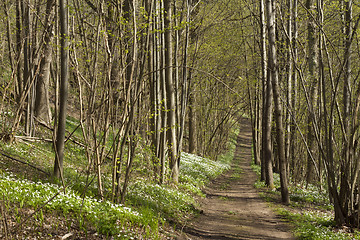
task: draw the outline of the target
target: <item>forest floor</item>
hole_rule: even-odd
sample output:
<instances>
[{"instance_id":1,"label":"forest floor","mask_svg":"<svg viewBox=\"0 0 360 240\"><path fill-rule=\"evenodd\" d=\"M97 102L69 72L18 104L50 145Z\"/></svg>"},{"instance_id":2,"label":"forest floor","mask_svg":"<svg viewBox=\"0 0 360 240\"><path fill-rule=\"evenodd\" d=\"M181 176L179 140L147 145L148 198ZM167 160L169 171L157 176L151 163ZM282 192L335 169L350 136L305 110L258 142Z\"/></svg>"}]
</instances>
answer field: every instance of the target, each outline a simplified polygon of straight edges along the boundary
<instances>
[{"instance_id":1,"label":"forest floor","mask_svg":"<svg viewBox=\"0 0 360 240\"><path fill-rule=\"evenodd\" d=\"M251 127L249 121L245 119L241 122L241 130L238 139L231 170L225 173L210 183L204 190L206 197L201 203L201 214L183 227L181 236L177 240L202 239L292 239L296 239L291 232L291 226L283 219L275 214L263 198L261 198L258 190L253 187L257 177L251 168L252 153L251 150Z\"/></svg>"}]
</instances>

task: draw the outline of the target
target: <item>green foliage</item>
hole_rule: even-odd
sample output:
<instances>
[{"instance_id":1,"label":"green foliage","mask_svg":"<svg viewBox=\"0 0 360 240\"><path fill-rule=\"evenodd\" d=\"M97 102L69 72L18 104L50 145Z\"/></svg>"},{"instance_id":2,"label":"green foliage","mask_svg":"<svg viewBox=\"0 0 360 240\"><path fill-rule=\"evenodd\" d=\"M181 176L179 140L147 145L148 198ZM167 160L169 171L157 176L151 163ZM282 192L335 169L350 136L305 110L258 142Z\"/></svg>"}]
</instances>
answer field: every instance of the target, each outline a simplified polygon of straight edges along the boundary
<instances>
[{"instance_id":1,"label":"green foliage","mask_svg":"<svg viewBox=\"0 0 360 240\"><path fill-rule=\"evenodd\" d=\"M164 220L164 218L177 221L190 214L196 213L196 203L193 196L189 193L194 193L201 195L201 187L212 178L216 177L230 166L223 163L213 161L193 155L184 153L182 154L181 181L179 189L170 186L154 184L143 179L137 181L129 187L128 198L128 202L139 210L137 211L122 205L114 204L108 201L100 201L94 197L96 194L96 185L94 180L89 187L86 196L82 197L82 191L86 181L85 177L70 168L66 170L67 182L69 182L71 187L67 188L66 193L62 192L59 186L54 184L17 179L13 175L6 173L0 174L0 194L3 194L10 202L17 203L21 203L21 206L27 206L37 208L41 206L58 193L58 195L45 206L43 210L60 212L67 216L73 216L78 220L80 227L84 227L87 222L91 223L101 234L114 236L117 238L137 238L131 232L127 230L137 226L145 230L142 234L157 238L159 226ZM35 216L41 224L43 217L43 212L41 211Z\"/></svg>"},{"instance_id":2,"label":"green foliage","mask_svg":"<svg viewBox=\"0 0 360 240\"><path fill-rule=\"evenodd\" d=\"M327 191L320 191L318 187L310 184L308 184L306 188L298 184L291 184L289 188L290 192L291 208L277 208L278 213L289 220L295 227L294 231L298 239L311 239L315 240L330 239L340 239L347 240L360 238L359 232L351 233L350 229L345 227L337 228L333 220L334 218L332 207L328 199ZM269 191L265 191L260 195L265 199L271 202L276 201L273 196L278 196L279 192ZM261 172L261 167L253 164L252 168L259 177ZM266 188L265 183L258 180L255 184L255 188ZM274 180L275 186L279 186L279 179L278 174L274 173Z\"/></svg>"},{"instance_id":3,"label":"green foliage","mask_svg":"<svg viewBox=\"0 0 360 240\"><path fill-rule=\"evenodd\" d=\"M224 171L230 168L229 164L218 161L213 161L209 159L187 153L182 153L181 157L180 172L180 181L183 183L191 184L195 187L200 188L205 184L211 179L215 178L220 175Z\"/></svg>"},{"instance_id":4,"label":"green foliage","mask_svg":"<svg viewBox=\"0 0 360 240\"><path fill-rule=\"evenodd\" d=\"M256 166L253 162L251 166L253 171L257 174L258 178L254 185L255 185L256 188L261 188L266 187L265 182L261 181L260 182L261 170L261 166L257 165ZM280 188L280 175L277 173L273 173L274 185L275 188L278 189Z\"/></svg>"},{"instance_id":5,"label":"green foliage","mask_svg":"<svg viewBox=\"0 0 360 240\"><path fill-rule=\"evenodd\" d=\"M307 202L321 206L323 208L330 210L332 209L332 205L329 200L327 191L321 190L317 187L313 185L310 184L305 188L298 184L296 185L295 186L294 184L290 186L290 199L296 203L300 202L305 203Z\"/></svg>"},{"instance_id":6,"label":"green foliage","mask_svg":"<svg viewBox=\"0 0 360 240\"><path fill-rule=\"evenodd\" d=\"M141 206L145 206L152 209L157 212L161 213L165 217L171 219L178 219L185 213L192 210L194 207L195 202L192 196L165 185L161 185L157 184L149 183L145 180L138 181L129 188L128 199L132 205Z\"/></svg>"},{"instance_id":7,"label":"green foliage","mask_svg":"<svg viewBox=\"0 0 360 240\"><path fill-rule=\"evenodd\" d=\"M144 179L139 180L129 187L128 200L132 205L146 207L160 213L161 217L178 221L185 215L196 213L196 203L193 196L190 194L195 194L200 196L204 196L201 189L209 180L216 177L229 168L229 165L224 163L214 161L191 154L186 153L182 153L181 157L180 176L180 181L179 188L177 189L170 186L152 183Z\"/></svg>"},{"instance_id":8,"label":"green foliage","mask_svg":"<svg viewBox=\"0 0 360 240\"><path fill-rule=\"evenodd\" d=\"M100 233L107 235L112 235L121 236L122 231L121 226L126 225L131 225L131 223L136 223L144 227L144 224L148 222L140 213L122 205L112 203L108 201L101 201L86 196L82 198L79 193L68 188L65 193L56 185L48 183L34 182L27 180L20 180L7 173L2 173L0 176L0 194L2 195L11 202L32 207L37 208L49 201L44 208L46 210L51 211L55 210L61 212L65 215L74 214L78 220L85 218L97 228ZM39 220L43 219L41 210L36 216ZM48 201L58 193L59 193L53 200ZM158 226L150 225L156 228Z\"/></svg>"},{"instance_id":9,"label":"green foliage","mask_svg":"<svg viewBox=\"0 0 360 240\"><path fill-rule=\"evenodd\" d=\"M277 212L281 215L289 220L295 227L295 234L298 239L311 239L315 240L330 239L341 239L345 240L349 239L360 239L360 233L350 233L349 229L345 227L340 229L336 229L332 210L332 206L328 200L326 191L320 191L318 187L309 184L306 189L301 186L293 184L289 186L291 203L292 208L278 208ZM261 194L263 198L270 202L275 201L274 196L280 195L278 192L268 191ZM255 188L266 188L265 183L258 180L255 184ZM256 165L252 165L252 169L260 176L261 167ZM278 174L274 174L274 180L275 186L279 186L279 181Z\"/></svg>"},{"instance_id":10,"label":"green foliage","mask_svg":"<svg viewBox=\"0 0 360 240\"><path fill-rule=\"evenodd\" d=\"M298 239L311 239L315 240L332 239L344 239L342 240L359 239L360 237L359 232L351 233L349 228L344 227L337 229L333 220L334 215L326 211L322 211L314 210L316 211L308 210L304 210L298 213L287 210L283 208L279 208L278 211L279 214L285 217L293 223L296 226L295 233Z\"/></svg>"},{"instance_id":11,"label":"green foliage","mask_svg":"<svg viewBox=\"0 0 360 240\"><path fill-rule=\"evenodd\" d=\"M218 157L218 161L226 164L230 164L232 160L233 160L237 142L237 138L239 134L239 128L233 127L231 131L230 138L229 136L228 143L228 147L227 152L223 154Z\"/></svg>"},{"instance_id":12,"label":"green foliage","mask_svg":"<svg viewBox=\"0 0 360 240\"><path fill-rule=\"evenodd\" d=\"M134 160L133 172L136 176L137 180L130 184L127 197L127 202L131 208L105 201L98 201L97 180L93 174L87 175L85 171L88 162L84 148L70 141L68 142L65 151L66 158L64 172L64 178L67 185L66 194L60 191L62 186L43 182L50 179L42 179L42 181L19 180L15 175L4 173L0 174L0 193L12 203L20 204L20 208L25 207L38 208L44 204L57 193L60 193L43 208L34 216L41 225L44 219L44 213L53 211L65 216L70 227L73 218L78 222L80 229L86 230L89 224L102 234L112 236L116 239L135 239L139 236L150 238L159 238L159 230L166 220L169 219L175 222L180 222L197 213L195 195L204 196L201 189L209 180L218 176L224 171L230 168L229 163L232 159L235 147L236 139L235 135L230 138L229 152L221 156L219 161L214 161L191 154L181 153L180 182L177 187L166 185L159 185L147 180L150 176L151 171L144 171L144 165L149 164L150 159L145 155L150 151L143 147ZM45 167L50 173L52 169L52 164L54 157L51 143L38 141L29 143L19 142L15 144L1 144L2 149L33 164ZM111 180L106 164L104 164L102 179L106 195L111 189ZM68 128L72 131L76 129L73 136L81 137L81 130L78 126L76 119L67 119ZM17 220L21 222L22 218Z\"/></svg>"},{"instance_id":13,"label":"green foliage","mask_svg":"<svg viewBox=\"0 0 360 240\"><path fill-rule=\"evenodd\" d=\"M252 162L251 167L254 172L255 172L258 177L261 175L261 166L259 165L257 165Z\"/></svg>"},{"instance_id":14,"label":"green foliage","mask_svg":"<svg viewBox=\"0 0 360 240\"><path fill-rule=\"evenodd\" d=\"M227 170L231 167L227 164L219 161L215 161L192 154L186 153L182 153L181 158L180 173L183 175L189 176L197 180L205 180L211 178L215 178L225 170Z\"/></svg>"}]
</instances>

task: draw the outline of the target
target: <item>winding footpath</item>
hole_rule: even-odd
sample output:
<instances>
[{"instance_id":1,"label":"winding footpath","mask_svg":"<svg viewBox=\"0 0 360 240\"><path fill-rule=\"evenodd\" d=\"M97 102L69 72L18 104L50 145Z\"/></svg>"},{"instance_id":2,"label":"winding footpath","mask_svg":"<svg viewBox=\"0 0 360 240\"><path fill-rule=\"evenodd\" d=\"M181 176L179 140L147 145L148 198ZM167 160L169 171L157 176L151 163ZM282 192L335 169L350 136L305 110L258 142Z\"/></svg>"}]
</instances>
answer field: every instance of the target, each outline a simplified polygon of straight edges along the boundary
<instances>
[{"instance_id":1,"label":"winding footpath","mask_svg":"<svg viewBox=\"0 0 360 240\"><path fill-rule=\"evenodd\" d=\"M214 180L204 191L207 197L202 201L201 206L202 214L191 222L184 226L182 235L177 240L216 239L269 239L295 239L290 230L290 226L272 211L264 200L259 196L259 192L254 188L254 184L257 178L250 165L251 161L251 128L249 120L243 119L241 122L241 131L238 137L234 160L232 164L232 169Z\"/></svg>"}]
</instances>

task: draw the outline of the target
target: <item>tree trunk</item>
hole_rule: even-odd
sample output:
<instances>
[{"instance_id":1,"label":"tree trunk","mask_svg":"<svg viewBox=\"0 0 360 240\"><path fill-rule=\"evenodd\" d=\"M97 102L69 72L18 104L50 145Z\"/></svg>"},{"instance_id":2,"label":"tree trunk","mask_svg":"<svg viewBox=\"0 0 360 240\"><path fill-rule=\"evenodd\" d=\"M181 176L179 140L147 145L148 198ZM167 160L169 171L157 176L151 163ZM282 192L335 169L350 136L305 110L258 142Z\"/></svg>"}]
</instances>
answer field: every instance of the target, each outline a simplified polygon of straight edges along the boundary
<instances>
[{"instance_id":1,"label":"tree trunk","mask_svg":"<svg viewBox=\"0 0 360 240\"><path fill-rule=\"evenodd\" d=\"M194 109L194 98L193 94L195 93L191 93L189 96L189 127L188 125L189 131L189 153L195 154L196 152L196 115Z\"/></svg>"},{"instance_id":2,"label":"tree trunk","mask_svg":"<svg viewBox=\"0 0 360 240\"><path fill-rule=\"evenodd\" d=\"M43 121L48 124L50 123L51 119L51 113L49 103L49 91L50 71L50 67L52 60L52 50L53 28L52 20L53 18L53 9L55 5L55 0L48 0L47 3L45 21L45 26L44 49L41 57L40 68L40 72L37 79L36 86L35 110L35 117Z\"/></svg>"},{"instance_id":3,"label":"tree trunk","mask_svg":"<svg viewBox=\"0 0 360 240\"><path fill-rule=\"evenodd\" d=\"M26 98L27 100L25 120L25 133L30 136L32 136L33 132L33 89L32 72L31 68L33 63L32 62L32 45L31 38L32 40L31 33L31 17L30 2L26 2L22 1L22 7L24 10L23 15L24 21L23 25L24 31L24 37L23 52L24 60L23 58L24 63L23 78L24 83L23 83L25 91L27 94Z\"/></svg>"},{"instance_id":4,"label":"tree trunk","mask_svg":"<svg viewBox=\"0 0 360 240\"><path fill-rule=\"evenodd\" d=\"M24 89L24 85L21 75L22 77L21 71L22 67L20 59L21 58L22 44L21 31L22 33L21 18L21 5L20 1L22 0L17 0L16 3L16 62L17 70L16 68L17 76L17 82L16 87L17 85L16 92L16 100L19 105L20 101L23 94Z\"/></svg>"},{"instance_id":5,"label":"tree trunk","mask_svg":"<svg viewBox=\"0 0 360 240\"><path fill-rule=\"evenodd\" d=\"M352 18L352 0L343 1L345 9L344 10L344 32L345 36L344 43L345 48L344 57L344 73L343 96L343 109L342 116L344 128L343 137L342 155L343 161L342 159L340 168L341 172L340 197L342 201L342 209L344 210L343 214L347 219L349 217L350 213L354 206L351 202L352 196L351 197L352 190L350 185L351 179L351 171L353 164L352 156L351 152L352 152L350 140L351 136L350 129L350 120L352 119L350 107L351 101L351 94L350 89L352 76L351 75L351 52Z\"/></svg>"},{"instance_id":6,"label":"tree trunk","mask_svg":"<svg viewBox=\"0 0 360 240\"><path fill-rule=\"evenodd\" d=\"M288 22L287 31L288 35L287 48L288 53L287 58L287 83L287 108L291 109L292 100L293 86L293 79L292 81L293 73L293 60L292 56L293 38L293 0L288 0L287 5L288 3L288 13L289 11ZM286 159L290 159L291 144L292 144L291 140L292 132L291 123L292 123L290 111L286 111L286 142L285 153ZM289 174L290 172L289 165L287 173Z\"/></svg>"},{"instance_id":7,"label":"tree trunk","mask_svg":"<svg viewBox=\"0 0 360 240\"><path fill-rule=\"evenodd\" d=\"M296 161L295 157L296 139L297 141L296 134L296 115L293 115L290 121L291 128L290 126L290 144L291 146L289 150L289 157L288 161L290 162L291 168L294 172L296 167L295 164L295 160ZM297 42L298 33L297 14L297 7L298 3L296 2L299 0L293 0L292 19L293 25L292 52L293 54L292 59L294 62L298 59ZM297 94L298 88L298 76L296 71L293 71L292 82L292 91L291 96L292 94L291 103L291 107L292 111L295 111L297 103L298 93ZM293 174L293 175L295 179L296 182L296 174Z\"/></svg>"},{"instance_id":8,"label":"tree trunk","mask_svg":"<svg viewBox=\"0 0 360 240\"><path fill-rule=\"evenodd\" d=\"M271 81L269 77L270 75L267 67L266 40L265 10L264 1L260 0L261 31L261 42L262 50L261 48L262 58L262 68L263 90L263 112L262 133L263 131L262 140L262 174L266 184L270 189L274 189L273 170L273 166L272 161L273 157L272 152L272 139L271 135L272 129L273 94L272 89L272 85Z\"/></svg>"},{"instance_id":9,"label":"tree trunk","mask_svg":"<svg viewBox=\"0 0 360 240\"><path fill-rule=\"evenodd\" d=\"M159 69L158 74L158 80L159 78L158 85L158 100L160 104L159 108L161 112L161 123L160 127L161 131L160 135L159 154L160 163L161 167L160 174L160 183L164 183L166 175L166 158L165 160L167 137L168 132L166 129L168 128L167 123L167 115L166 111L167 107L166 78L165 73L166 66L165 57L165 51L164 50L160 51L157 51L157 69ZM163 18L164 20L165 16L161 14L161 13L164 8L164 1L160 2L157 2L157 13L158 28L164 32L165 28ZM165 40L164 34L158 32L157 42L158 46L164 46Z\"/></svg>"},{"instance_id":10,"label":"tree trunk","mask_svg":"<svg viewBox=\"0 0 360 240\"><path fill-rule=\"evenodd\" d=\"M68 57L69 53L68 46L68 29L67 4L67 0L60 0L59 5L60 26L61 48L61 58L60 56L61 64L61 68L60 89L59 94L60 98L59 100L60 104L59 109L58 122L57 126L58 126L56 141L55 152L56 150L54 169L54 176L58 178L63 176L64 145L65 136L66 118L67 114L66 113L68 92Z\"/></svg>"},{"instance_id":11,"label":"tree trunk","mask_svg":"<svg viewBox=\"0 0 360 240\"><path fill-rule=\"evenodd\" d=\"M315 173L314 164L315 164L312 160L315 154L315 140L313 124L315 116L315 112L317 99L317 88L318 82L317 77L316 70L318 66L317 53L317 42L316 25L314 17L315 9L314 0L306 0L306 7L309 12L308 17L308 54L309 58L308 62L309 82L310 103L308 112L307 131L307 138L309 149L310 150L307 159L307 168L306 177L307 183L313 183L315 179Z\"/></svg>"},{"instance_id":12,"label":"tree trunk","mask_svg":"<svg viewBox=\"0 0 360 240\"><path fill-rule=\"evenodd\" d=\"M165 50L165 79L166 89L167 111L167 144L169 155L169 163L171 174L172 181L176 184L178 183L179 168L176 153L177 155L176 130L176 117L175 92L173 80L172 62L173 58L172 53L171 28L172 28L171 21L172 17L171 10L171 0L164 0L164 6L165 16L164 21L165 33L165 40L164 44Z\"/></svg>"},{"instance_id":13,"label":"tree trunk","mask_svg":"<svg viewBox=\"0 0 360 240\"><path fill-rule=\"evenodd\" d=\"M271 0L267 0L266 9L268 23L267 21L269 40L269 55L268 57L270 78L273 86L273 93L275 112L277 143L280 173L281 193L283 203L288 204L290 203L288 188L287 179L287 163L285 153L285 138L283 125L282 118L282 108L280 96L280 90L278 74L277 58L276 49L276 38L275 15L275 1Z\"/></svg>"}]
</instances>

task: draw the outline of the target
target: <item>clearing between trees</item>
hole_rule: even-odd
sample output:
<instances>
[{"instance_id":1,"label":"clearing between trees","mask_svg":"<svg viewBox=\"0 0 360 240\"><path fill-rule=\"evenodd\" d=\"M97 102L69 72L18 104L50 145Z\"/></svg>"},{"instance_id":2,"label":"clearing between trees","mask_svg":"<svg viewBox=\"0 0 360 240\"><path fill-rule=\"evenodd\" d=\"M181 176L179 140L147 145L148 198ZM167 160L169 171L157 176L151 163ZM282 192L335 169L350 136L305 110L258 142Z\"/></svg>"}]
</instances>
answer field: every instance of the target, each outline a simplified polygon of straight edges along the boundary
<instances>
[{"instance_id":1,"label":"clearing between trees","mask_svg":"<svg viewBox=\"0 0 360 240\"><path fill-rule=\"evenodd\" d=\"M254 187L257 177L251 168L251 127L248 120L243 119L241 123L241 129L240 134L237 140L237 145L231 170L216 178L204 191L207 197L202 202L202 213L199 217L188 223L183 228L183 234L178 238L179 240L190 239L295 239L291 232L290 226L280 217L273 213L266 202L260 196L258 191Z\"/></svg>"}]
</instances>

